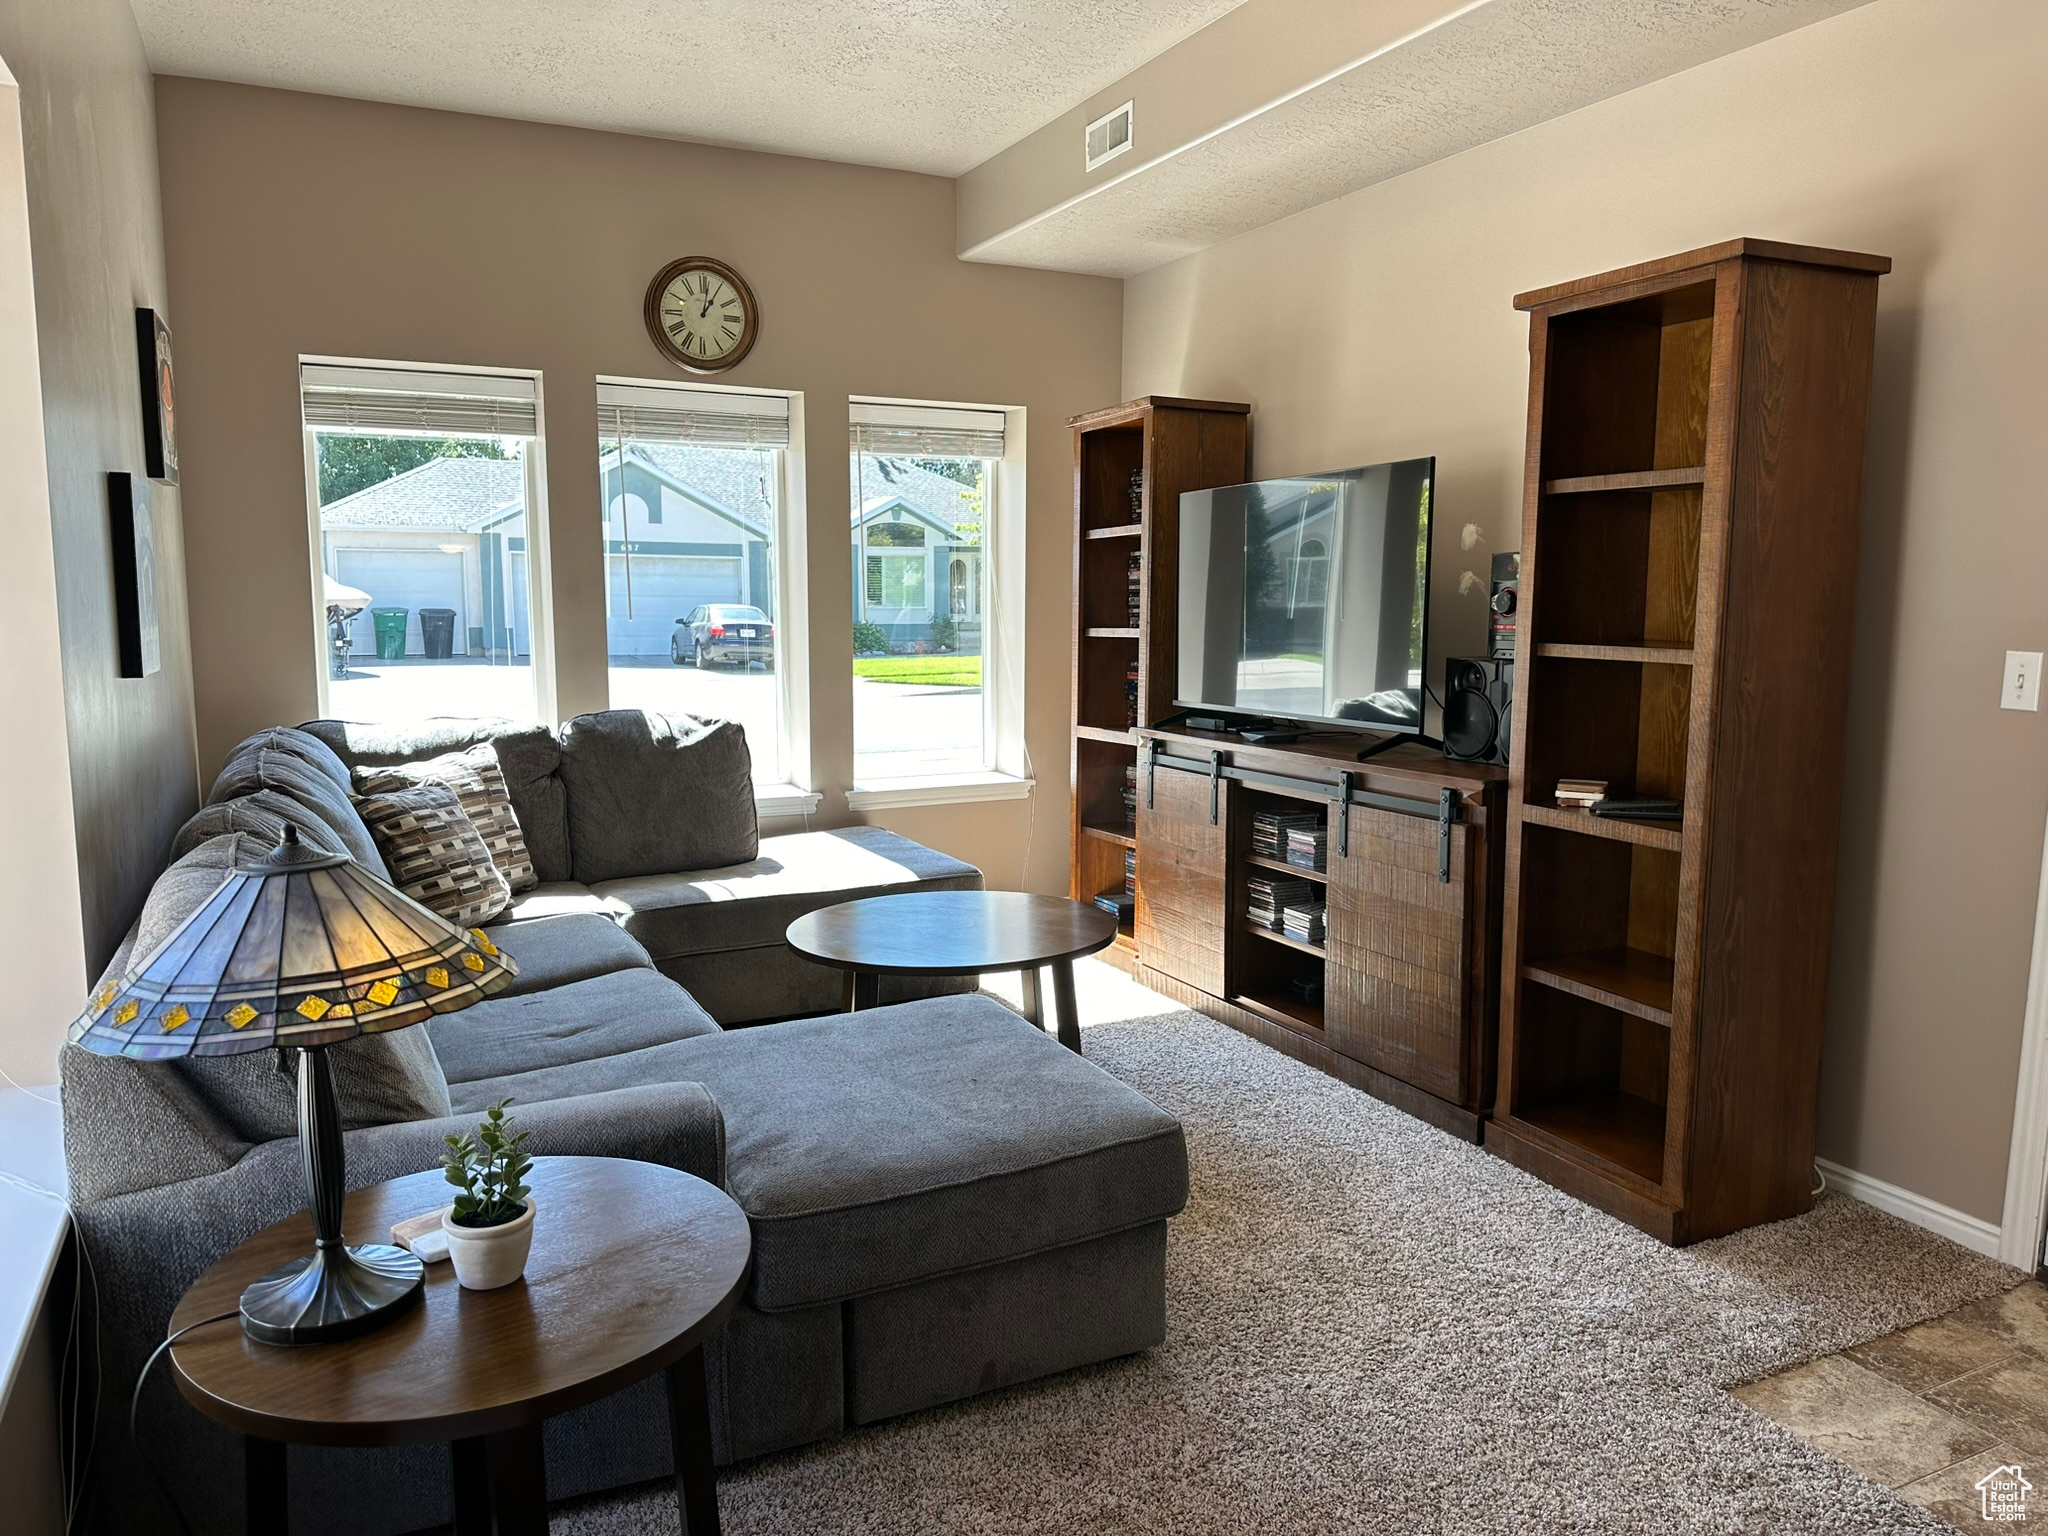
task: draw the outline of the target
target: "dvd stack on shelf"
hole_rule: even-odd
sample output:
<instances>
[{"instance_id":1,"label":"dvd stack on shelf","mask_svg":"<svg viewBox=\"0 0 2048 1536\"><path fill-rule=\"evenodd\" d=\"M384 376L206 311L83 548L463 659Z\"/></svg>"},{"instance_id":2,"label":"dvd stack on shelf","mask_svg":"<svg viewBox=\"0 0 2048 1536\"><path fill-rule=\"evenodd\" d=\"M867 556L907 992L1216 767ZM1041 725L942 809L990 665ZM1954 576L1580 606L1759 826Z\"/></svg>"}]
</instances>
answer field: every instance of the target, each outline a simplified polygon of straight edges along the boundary
<instances>
[{"instance_id":1,"label":"dvd stack on shelf","mask_svg":"<svg viewBox=\"0 0 2048 1536\"><path fill-rule=\"evenodd\" d=\"M1307 818L1308 824L1291 826L1287 832L1285 861L1292 866L1321 873L1326 867L1327 829L1323 818L1319 816Z\"/></svg>"},{"instance_id":2,"label":"dvd stack on shelf","mask_svg":"<svg viewBox=\"0 0 2048 1536\"><path fill-rule=\"evenodd\" d=\"M1142 555L1136 551L1129 555L1127 572L1128 582L1128 605L1129 627L1136 628L1140 626L1141 616Z\"/></svg>"},{"instance_id":3,"label":"dvd stack on shelf","mask_svg":"<svg viewBox=\"0 0 2048 1536\"><path fill-rule=\"evenodd\" d=\"M1289 904L1283 909L1281 930L1288 938L1319 947L1324 943L1325 902L1319 894L1306 901Z\"/></svg>"},{"instance_id":4,"label":"dvd stack on shelf","mask_svg":"<svg viewBox=\"0 0 2048 1536\"><path fill-rule=\"evenodd\" d=\"M1135 524L1142 523L1144 477L1142 468L1130 471L1128 487L1130 522Z\"/></svg>"},{"instance_id":5,"label":"dvd stack on shelf","mask_svg":"<svg viewBox=\"0 0 2048 1536\"><path fill-rule=\"evenodd\" d=\"M1253 814L1251 835L1252 851L1257 856L1281 862L1292 862L1289 857L1290 836L1297 831L1315 833L1320 844L1325 819L1320 813L1261 811ZM1323 867L1319 856L1313 865L1300 866L1318 869Z\"/></svg>"},{"instance_id":6,"label":"dvd stack on shelf","mask_svg":"<svg viewBox=\"0 0 2048 1536\"><path fill-rule=\"evenodd\" d=\"M1283 913L1291 906L1308 904L1316 900L1317 894L1309 882L1275 875L1255 874L1247 877L1247 920L1255 926L1273 932L1283 932Z\"/></svg>"},{"instance_id":7,"label":"dvd stack on shelf","mask_svg":"<svg viewBox=\"0 0 2048 1536\"><path fill-rule=\"evenodd\" d=\"M1126 835L1135 836L1137 803L1137 767L1133 764L1124 768L1121 795L1124 813Z\"/></svg>"},{"instance_id":8,"label":"dvd stack on shelf","mask_svg":"<svg viewBox=\"0 0 2048 1536\"><path fill-rule=\"evenodd\" d=\"M1126 670L1125 689L1129 727L1135 730L1139 724L1139 673L1135 659Z\"/></svg>"}]
</instances>

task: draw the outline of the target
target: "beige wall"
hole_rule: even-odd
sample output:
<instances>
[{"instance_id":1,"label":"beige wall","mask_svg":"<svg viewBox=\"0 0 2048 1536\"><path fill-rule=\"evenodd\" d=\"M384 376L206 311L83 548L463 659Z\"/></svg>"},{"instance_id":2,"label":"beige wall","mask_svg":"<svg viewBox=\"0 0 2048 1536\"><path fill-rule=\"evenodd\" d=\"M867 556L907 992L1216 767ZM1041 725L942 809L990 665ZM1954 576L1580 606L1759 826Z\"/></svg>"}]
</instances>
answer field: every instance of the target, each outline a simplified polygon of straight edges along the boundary
<instances>
[{"instance_id":1,"label":"beige wall","mask_svg":"<svg viewBox=\"0 0 2048 1536\"><path fill-rule=\"evenodd\" d=\"M178 320L165 298L151 84L131 10L124 0L0 0L0 54L18 82L36 324L25 340L38 349L47 498L15 499L22 489L10 476L5 518L48 516L51 554L39 571L12 538L6 570L25 606L7 624L32 625L41 582L54 577L67 731L57 736L11 713L10 758L68 752L71 805L41 793L11 802L10 819L29 816L76 829L76 874L60 864L0 870L0 884L25 895L49 879L49 921L73 928L83 907L83 955L71 935L49 938L30 962L52 991L74 999L52 1018L55 998L42 1000L20 1031L28 1062L12 1054L15 995L7 1008L10 1062L48 1080L64 1024L83 996L86 968L103 965L138 910L174 832L195 800L193 716L178 492L153 486L162 670L149 680L118 677L106 472L143 470L134 307L151 306ZM43 667L34 645L8 646L9 668Z\"/></svg>"},{"instance_id":2,"label":"beige wall","mask_svg":"<svg viewBox=\"0 0 2048 1536\"><path fill-rule=\"evenodd\" d=\"M1024 406L1029 418L1027 736L1041 786L1032 801L890 813L875 818L984 866L994 884L1064 888L1070 512L1067 416L1117 399L1121 289L1115 281L967 264L955 260L953 185L942 178L182 79L160 79L157 94L170 275L177 300L201 764L209 771L243 733L315 714L315 668L295 366L300 353L542 369L561 712L604 706L604 589L599 551L594 376L685 377L661 360L641 328L641 296L652 273L678 254L713 254L735 263L757 291L765 321L753 355L720 381L805 393L814 778L828 819L843 820L852 764L846 400L850 393Z\"/></svg>"},{"instance_id":3,"label":"beige wall","mask_svg":"<svg viewBox=\"0 0 2048 1536\"><path fill-rule=\"evenodd\" d=\"M1862 556L1821 1135L1822 1155L1995 1223L2000 1217L2048 779L2048 717L1996 708L2003 650L2048 646L2041 582L2047 565L2048 298L2039 257L2048 240L2047 10L2027 0L1882 1L1278 223L1131 281L1126 290L1124 388L1253 401L1258 472L1271 474L1432 452L1442 456L1435 592L1440 655L1481 644L1480 596L1457 597L1458 574L1519 543L1518 485L1526 385L1526 320L1509 307L1515 292L1742 234L1889 253L1898 267L1883 283ZM1475 548L1459 547L1465 523L1482 530Z\"/></svg>"}]
</instances>

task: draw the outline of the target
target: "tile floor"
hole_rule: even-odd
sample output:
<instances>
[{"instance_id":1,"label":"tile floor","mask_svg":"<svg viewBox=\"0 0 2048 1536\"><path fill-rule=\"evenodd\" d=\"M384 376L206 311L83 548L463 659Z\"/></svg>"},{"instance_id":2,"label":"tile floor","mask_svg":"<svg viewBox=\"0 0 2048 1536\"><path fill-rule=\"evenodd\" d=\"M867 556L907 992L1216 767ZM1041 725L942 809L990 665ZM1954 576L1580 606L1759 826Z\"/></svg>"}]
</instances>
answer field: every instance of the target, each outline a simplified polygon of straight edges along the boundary
<instances>
[{"instance_id":1,"label":"tile floor","mask_svg":"<svg viewBox=\"0 0 2048 1536\"><path fill-rule=\"evenodd\" d=\"M1734 1396L1804 1439L1965 1531L1987 1529L1979 1480L1999 1469L2017 1466L2039 1493L2006 1480L2006 1492L2040 1505L2020 1513L2010 1508L1996 1523L2004 1529L2048 1528L2048 1289L2031 1281L2006 1293L1737 1389Z\"/></svg>"}]
</instances>

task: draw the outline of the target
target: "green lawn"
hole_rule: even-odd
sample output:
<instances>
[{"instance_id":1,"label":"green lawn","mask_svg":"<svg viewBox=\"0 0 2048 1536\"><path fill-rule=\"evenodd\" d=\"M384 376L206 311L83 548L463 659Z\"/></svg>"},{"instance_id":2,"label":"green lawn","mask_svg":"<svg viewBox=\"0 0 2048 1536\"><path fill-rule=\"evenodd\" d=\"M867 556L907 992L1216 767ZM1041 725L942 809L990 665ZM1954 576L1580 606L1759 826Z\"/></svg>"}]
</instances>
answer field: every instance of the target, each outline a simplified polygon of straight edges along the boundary
<instances>
[{"instance_id":1,"label":"green lawn","mask_svg":"<svg viewBox=\"0 0 2048 1536\"><path fill-rule=\"evenodd\" d=\"M982 659L979 655L935 656L896 656L855 658L853 665L854 675L881 682L920 684L930 686L980 687L982 680Z\"/></svg>"}]
</instances>

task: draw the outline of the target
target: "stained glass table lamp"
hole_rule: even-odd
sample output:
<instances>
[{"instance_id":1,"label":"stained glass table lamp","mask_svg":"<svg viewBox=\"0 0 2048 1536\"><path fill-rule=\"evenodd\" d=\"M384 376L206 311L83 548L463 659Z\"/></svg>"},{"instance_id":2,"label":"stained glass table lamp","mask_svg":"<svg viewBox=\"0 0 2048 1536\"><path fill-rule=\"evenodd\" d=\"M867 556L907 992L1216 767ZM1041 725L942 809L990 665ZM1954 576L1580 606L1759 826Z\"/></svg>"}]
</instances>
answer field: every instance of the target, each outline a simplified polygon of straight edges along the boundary
<instances>
[{"instance_id":1,"label":"stained glass table lamp","mask_svg":"<svg viewBox=\"0 0 2048 1536\"><path fill-rule=\"evenodd\" d=\"M252 864L238 864L217 891L127 976L102 986L69 1032L72 1043L96 1053L150 1060L295 1048L301 1145L315 1250L250 1284L239 1304L246 1333L263 1342L292 1345L325 1342L367 1332L419 1299L424 1267L410 1251L382 1244L344 1245L344 1147L327 1048L352 1037L390 1031L469 1006L507 985L518 968L481 930L461 930L349 860L311 848L288 826L278 847Z\"/></svg>"}]
</instances>

